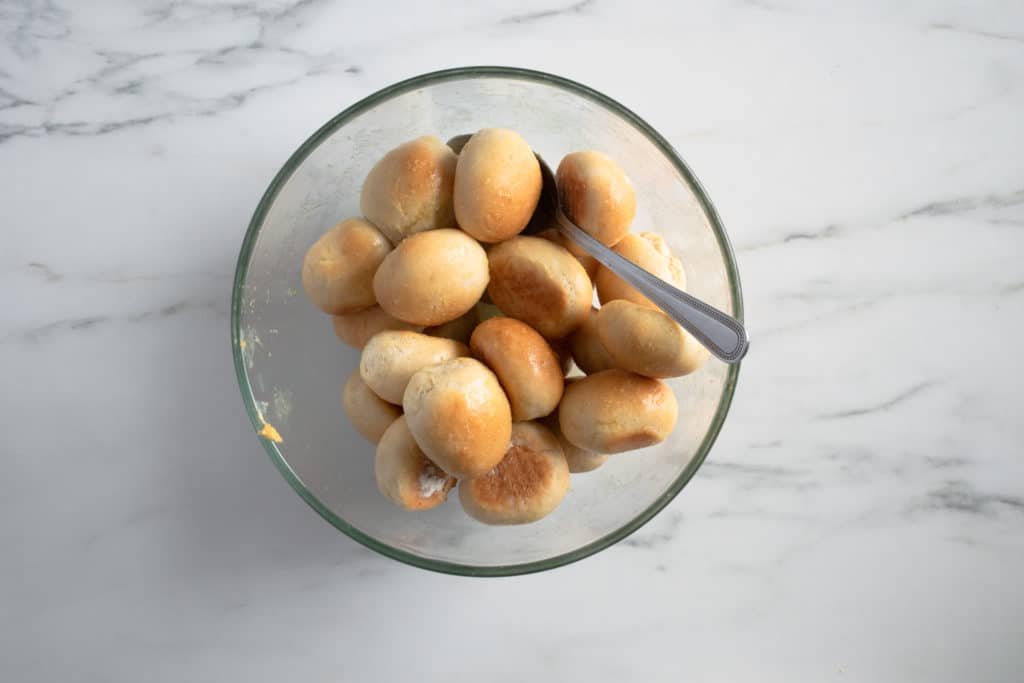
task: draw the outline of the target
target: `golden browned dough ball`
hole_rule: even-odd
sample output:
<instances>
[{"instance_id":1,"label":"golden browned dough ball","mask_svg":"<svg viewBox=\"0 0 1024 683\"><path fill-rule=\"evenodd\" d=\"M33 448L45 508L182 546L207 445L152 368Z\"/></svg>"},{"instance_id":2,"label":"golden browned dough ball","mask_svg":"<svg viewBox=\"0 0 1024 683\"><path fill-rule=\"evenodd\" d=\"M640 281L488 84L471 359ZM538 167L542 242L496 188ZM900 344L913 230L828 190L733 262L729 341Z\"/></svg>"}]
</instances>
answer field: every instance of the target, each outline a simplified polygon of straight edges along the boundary
<instances>
[{"instance_id":1,"label":"golden browned dough ball","mask_svg":"<svg viewBox=\"0 0 1024 683\"><path fill-rule=\"evenodd\" d=\"M511 434L511 410L507 399L496 377L486 366L473 358L458 358L421 369L410 379L404 395L403 404L410 429L416 441L431 460L448 472L460 478L484 473L497 464L507 448Z\"/></svg>"},{"instance_id":2,"label":"golden browned dough ball","mask_svg":"<svg viewBox=\"0 0 1024 683\"><path fill-rule=\"evenodd\" d=\"M456 482L455 478L450 476L425 456L411 435L405 417L399 417L388 427L377 446L374 468L375 476L380 492L391 501L408 510L424 510L433 508L443 503Z\"/></svg>"},{"instance_id":3,"label":"golden browned dough ball","mask_svg":"<svg viewBox=\"0 0 1024 683\"><path fill-rule=\"evenodd\" d=\"M508 316L522 320L548 338L562 338L570 333L584 321L591 307L593 295L592 285L582 265L565 249L539 237L519 236L492 247L488 255L491 281L487 289L494 303Z\"/></svg>"},{"instance_id":4,"label":"golden browned dough ball","mask_svg":"<svg viewBox=\"0 0 1024 683\"><path fill-rule=\"evenodd\" d=\"M568 251L581 263L589 278L593 281L601 264L592 256L572 240L568 238L556 228L550 228L537 233L537 236L550 241L564 248Z\"/></svg>"},{"instance_id":5,"label":"golden browned dough ball","mask_svg":"<svg viewBox=\"0 0 1024 683\"><path fill-rule=\"evenodd\" d=\"M332 316L332 324L335 333L341 341L354 348L361 350L372 336L383 330L399 330L420 331L421 327L396 319L375 305L369 308L349 314Z\"/></svg>"},{"instance_id":6,"label":"golden browned dough ball","mask_svg":"<svg viewBox=\"0 0 1024 683\"><path fill-rule=\"evenodd\" d=\"M629 233L613 247L614 251L654 275L668 282L682 291L686 285L685 273L679 259L673 255L661 235L651 232L644 232L639 234ZM655 304L642 294L604 266L600 266L595 277L595 283L599 299L602 304L618 299L622 299L654 308Z\"/></svg>"},{"instance_id":7,"label":"golden browned dough ball","mask_svg":"<svg viewBox=\"0 0 1024 683\"><path fill-rule=\"evenodd\" d=\"M609 459L611 455L586 450L578 447L567 440L562 433L557 414L554 414L543 419L541 423L551 431L558 439L566 459L570 473L583 473L593 471L602 465ZM570 381L578 381L578 377Z\"/></svg>"},{"instance_id":8,"label":"golden browned dough ball","mask_svg":"<svg viewBox=\"0 0 1024 683\"><path fill-rule=\"evenodd\" d=\"M458 341L462 343L467 344L472 333L479 321L478 310L478 306L474 306L468 311L460 317L437 326L433 326L425 329L423 333L433 336L442 337Z\"/></svg>"},{"instance_id":9,"label":"golden browned dough ball","mask_svg":"<svg viewBox=\"0 0 1024 683\"><path fill-rule=\"evenodd\" d=\"M335 315L355 312L374 305L373 279L376 271L391 250L391 245L382 233L371 224L361 218L351 218L340 223L320 237L305 254L302 271L303 286L310 301L324 312Z\"/></svg>"},{"instance_id":10,"label":"golden browned dough ball","mask_svg":"<svg viewBox=\"0 0 1024 683\"><path fill-rule=\"evenodd\" d=\"M362 379L357 368L349 377L344 386L342 397L343 408L351 423L362 436L372 443L377 443L385 431L401 414L400 408L385 401L375 394Z\"/></svg>"},{"instance_id":11,"label":"golden browned dough ball","mask_svg":"<svg viewBox=\"0 0 1024 683\"><path fill-rule=\"evenodd\" d=\"M618 369L612 369L584 377L566 387L559 409L559 421L563 436L579 448L595 452L613 454L657 444L664 440L674 428L677 417L677 402L672 390L664 382Z\"/></svg>"},{"instance_id":12,"label":"golden browned dough ball","mask_svg":"<svg viewBox=\"0 0 1024 683\"><path fill-rule=\"evenodd\" d=\"M390 403L401 404L406 386L413 375L421 369L456 357L469 355L468 348L459 342L409 331L383 331L372 337L363 350L359 370L362 378L374 393Z\"/></svg>"},{"instance_id":13,"label":"golden browned dough ball","mask_svg":"<svg viewBox=\"0 0 1024 683\"><path fill-rule=\"evenodd\" d=\"M573 152L564 157L558 167L556 177L561 207L569 219L600 242L608 246L614 246L628 231L636 212L636 198L634 189L624 170L615 162L600 152L592 151Z\"/></svg>"},{"instance_id":14,"label":"golden browned dough ball","mask_svg":"<svg viewBox=\"0 0 1024 683\"><path fill-rule=\"evenodd\" d=\"M513 318L497 317L480 324L471 335L470 348L474 356L486 364L496 375L509 400L513 421L528 420L550 414L556 407L562 395L564 375L559 358L545 339L529 325Z\"/></svg>"},{"instance_id":15,"label":"golden browned dough ball","mask_svg":"<svg viewBox=\"0 0 1024 683\"><path fill-rule=\"evenodd\" d=\"M587 317L568 339L573 359L578 367L586 374L591 374L615 367L615 363L604 347L599 336L597 326L598 309L592 307Z\"/></svg>"},{"instance_id":16,"label":"golden browned dough ball","mask_svg":"<svg viewBox=\"0 0 1024 683\"><path fill-rule=\"evenodd\" d=\"M528 143L514 131L497 128L479 130L465 145L458 156L454 187L455 216L459 226L469 234L483 242L498 242L511 238L523 230L537 205L542 183L539 163Z\"/></svg>"},{"instance_id":17,"label":"golden browned dough ball","mask_svg":"<svg viewBox=\"0 0 1024 683\"><path fill-rule=\"evenodd\" d=\"M604 305L597 314L597 327L601 342L617 367L649 377L659 378L678 377L694 372L708 359L710 353L700 342L662 311L622 300L616 300Z\"/></svg>"},{"instance_id":18,"label":"golden browned dough ball","mask_svg":"<svg viewBox=\"0 0 1024 683\"><path fill-rule=\"evenodd\" d=\"M431 136L424 136L403 144L390 151L371 169L363 184L360 202L361 212L395 244L415 233L454 225L453 188L457 156L448 146Z\"/></svg>"},{"instance_id":19,"label":"golden browned dough ball","mask_svg":"<svg viewBox=\"0 0 1024 683\"><path fill-rule=\"evenodd\" d=\"M497 525L523 524L536 521L551 513L563 500L569 488L569 468L558 440L549 430L536 422L516 422L512 428L511 444L501 460L494 468L479 476L459 482L459 499L466 513L483 523Z\"/></svg>"},{"instance_id":20,"label":"golden browned dough ball","mask_svg":"<svg viewBox=\"0 0 1024 683\"><path fill-rule=\"evenodd\" d=\"M455 229L440 229L416 234L403 241L383 260L373 279L373 290L380 307L396 318L415 325L433 326L454 320L474 307L488 284L488 257L480 244L463 232Z\"/></svg>"}]
</instances>

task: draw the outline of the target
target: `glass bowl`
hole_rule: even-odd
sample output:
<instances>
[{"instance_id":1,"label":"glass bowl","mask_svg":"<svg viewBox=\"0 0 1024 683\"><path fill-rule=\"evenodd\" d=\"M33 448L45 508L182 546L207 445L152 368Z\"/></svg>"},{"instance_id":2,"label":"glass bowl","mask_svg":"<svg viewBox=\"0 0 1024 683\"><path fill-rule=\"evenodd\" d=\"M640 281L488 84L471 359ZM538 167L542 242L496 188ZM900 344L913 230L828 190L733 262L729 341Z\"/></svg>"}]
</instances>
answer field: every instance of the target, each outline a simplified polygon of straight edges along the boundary
<instances>
[{"instance_id":1,"label":"glass bowl","mask_svg":"<svg viewBox=\"0 0 1024 683\"><path fill-rule=\"evenodd\" d=\"M394 84L351 106L321 127L290 158L271 183L257 207L242 245L233 285L231 326L234 362L244 404L270 458L297 493L337 529L382 554L427 569L466 575L509 575L550 569L588 556L618 542L648 521L676 496L698 469L720 431L733 394L739 368L710 359L699 372L670 382L680 402L678 426L668 440L656 446L615 456L594 472L572 475L570 491L560 507L537 524L503 527L484 526L465 515L454 493L444 505L428 512L406 512L379 494L373 475L374 448L355 432L342 412L340 395L345 378L358 366L358 352L343 345L333 334L330 319L305 300L299 272L306 249L325 231L344 218L359 215L359 189L368 170L388 150L414 137L430 134L443 139L489 126L515 129L554 166L570 151L592 149L604 152L623 166L636 187L639 209L632 229L660 231L685 266L689 291L718 308L742 317L740 284L730 244L712 204L690 170L665 139L627 108L586 86L546 73L503 67L471 67L435 72Z\"/></svg>"}]
</instances>

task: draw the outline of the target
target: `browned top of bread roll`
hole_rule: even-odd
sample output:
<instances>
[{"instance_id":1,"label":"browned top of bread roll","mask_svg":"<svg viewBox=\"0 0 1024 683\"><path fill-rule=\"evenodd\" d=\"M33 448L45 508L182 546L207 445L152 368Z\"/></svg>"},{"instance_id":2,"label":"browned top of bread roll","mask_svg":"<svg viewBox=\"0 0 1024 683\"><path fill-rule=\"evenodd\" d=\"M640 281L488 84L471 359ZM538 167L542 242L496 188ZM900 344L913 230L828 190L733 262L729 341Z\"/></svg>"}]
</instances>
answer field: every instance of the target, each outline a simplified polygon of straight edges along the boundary
<instances>
[{"instance_id":1,"label":"browned top of bread roll","mask_svg":"<svg viewBox=\"0 0 1024 683\"><path fill-rule=\"evenodd\" d=\"M439 325L459 317L474 307L487 285L489 279L487 254L476 240L458 229L439 229L413 235L402 242L382 262L373 279L373 290L380 306L392 316L412 324L428 326Z\"/></svg>"},{"instance_id":2,"label":"browned top of bread roll","mask_svg":"<svg viewBox=\"0 0 1024 683\"><path fill-rule=\"evenodd\" d=\"M497 128L481 129L466 143L459 154L454 183L454 203L456 219L460 227L478 240L485 242L499 242L520 233L530 220L540 196L542 180L539 163L528 143L514 131Z\"/></svg>"},{"instance_id":3,"label":"browned top of bread roll","mask_svg":"<svg viewBox=\"0 0 1024 683\"><path fill-rule=\"evenodd\" d=\"M556 406L562 394L564 376L559 357L544 338L526 323L508 317L496 317L481 323L472 334L470 345L473 354L494 371L507 395L512 409L512 419L516 421L533 419L550 413Z\"/></svg>"},{"instance_id":4,"label":"browned top of bread roll","mask_svg":"<svg viewBox=\"0 0 1024 683\"><path fill-rule=\"evenodd\" d=\"M412 376L404 393L403 404L410 429L425 454L447 472L459 477L473 476L485 472L499 462L511 436L511 410L507 399L495 375L479 361L469 358L458 358L424 368Z\"/></svg>"},{"instance_id":5,"label":"browned top of bread roll","mask_svg":"<svg viewBox=\"0 0 1024 683\"><path fill-rule=\"evenodd\" d=\"M360 218L353 218L341 222L323 235L310 247L305 256L302 271L303 286L311 302L323 311L334 315L354 312L371 306L375 303L372 285L374 274L391 249L391 245L375 226Z\"/></svg>"},{"instance_id":6,"label":"browned top of bread roll","mask_svg":"<svg viewBox=\"0 0 1024 683\"><path fill-rule=\"evenodd\" d=\"M636 212L636 198L634 189L625 172L618 164L602 153L594 151L581 151L566 155L558 166L556 176L561 206L570 220L601 242L609 246L615 245L628 231Z\"/></svg>"},{"instance_id":7,"label":"browned top of bread roll","mask_svg":"<svg viewBox=\"0 0 1024 683\"><path fill-rule=\"evenodd\" d=\"M461 482L459 492L461 502L466 512L476 519L489 524L520 524L535 521L545 516L555 509L567 493L569 485L568 465L558 439L546 428L535 422L518 422L513 425L510 447L496 467L484 474Z\"/></svg>"},{"instance_id":8,"label":"browned top of bread roll","mask_svg":"<svg viewBox=\"0 0 1024 683\"><path fill-rule=\"evenodd\" d=\"M452 195L457 157L451 149L433 136L424 136L403 144L390 151L371 169L362 187L360 209L395 245L409 235L436 228L453 226L454 222Z\"/></svg>"},{"instance_id":9,"label":"browned top of bread roll","mask_svg":"<svg viewBox=\"0 0 1024 683\"><path fill-rule=\"evenodd\" d=\"M568 385L559 408L559 422L564 436L577 447L596 452L616 453L648 446L662 441L670 434L676 423L678 406L671 388L663 382L618 369L611 369L588 376Z\"/></svg>"},{"instance_id":10,"label":"browned top of bread roll","mask_svg":"<svg viewBox=\"0 0 1024 683\"><path fill-rule=\"evenodd\" d=\"M649 377L659 378L678 377L694 372L707 360L709 353L698 340L660 310L622 300L616 300L603 305L596 317L598 334L602 345L618 367Z\"/></svg>"},{"instance_id":11,"label":"browned top of bread roll","mask_svg":"<svg viewBox=\"0 0 1024 683\"><path fill-rule=\"evenodd\" d=\"M582 265L564 248L538 237L519 236L493 247L488 254L491 281L488 290L493 301L506 315L523 320L546 337L559 338L566 336L582 323L591 308L593 293L592 285Z\"/></svg>"}]
</instances>

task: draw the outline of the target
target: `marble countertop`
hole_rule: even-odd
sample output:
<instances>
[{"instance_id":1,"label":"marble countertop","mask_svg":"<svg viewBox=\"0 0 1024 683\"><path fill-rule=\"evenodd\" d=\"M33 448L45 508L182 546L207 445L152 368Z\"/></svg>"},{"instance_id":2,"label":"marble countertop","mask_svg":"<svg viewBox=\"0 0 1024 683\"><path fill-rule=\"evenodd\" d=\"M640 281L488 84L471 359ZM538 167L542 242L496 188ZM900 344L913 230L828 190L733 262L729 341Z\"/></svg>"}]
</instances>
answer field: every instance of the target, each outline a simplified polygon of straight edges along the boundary
<instances>
[{"instance_id":1,"label":"marble countertop","mask_svg":"<svg viewBox=\"0 0 1024 683\"><path fill-rule=\"evenodd\" d=\"M0 423L0 679L7 681L415 680L876 681L1016 681L1024 664L1024 440L1022 362L1011 343L1024 332L1024 6L1019 2L842 3L760 0L692 4L587 0L462 3L345 3L328 0L8 0L0 3L0 181L3 210ZM631 538L587 560L548 573L501 580L465 579L416 570L376 555L336 532L289 490L258 444L238 396L227 336L230 280L246 222L272 175L308 133L348 104L396 80L437 68L476 63L508 64L558 72L607 93L641 114L679 148L713 197L737 248L753 344L727 424L708 462L668 509Z\"/></svg>"}]
</instances>

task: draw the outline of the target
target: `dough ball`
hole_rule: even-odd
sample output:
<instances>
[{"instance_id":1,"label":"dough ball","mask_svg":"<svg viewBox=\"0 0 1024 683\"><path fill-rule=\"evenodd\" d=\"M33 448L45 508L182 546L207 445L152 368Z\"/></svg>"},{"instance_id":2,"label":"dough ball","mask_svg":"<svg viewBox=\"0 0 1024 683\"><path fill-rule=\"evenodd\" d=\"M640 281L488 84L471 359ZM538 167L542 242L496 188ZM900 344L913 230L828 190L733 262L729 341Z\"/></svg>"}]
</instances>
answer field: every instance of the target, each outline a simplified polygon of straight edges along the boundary
<instances>
[{"instance_id":1,"label":"dough ball","mask_svg":"<svg viewBox=\"0 0 1024 683\"><path fill-rule=\"evenodd\" d=\"M351 423L362 436L372 443L378 443L385 431L402 413L400 408L385 401L376 395L362 379L357 368L349 377L344 386L342 396L343 408Z\"/></svg>"},{"instance_id":2,"label":"dough ball","mask_svg":"<svg viewBox=\"0 0 1024 683\"><path fill-rule=\"evenodd\" d=\"M496 465L508 447L511 431L511 412L509 403L496 377L486 366L473 358L458 358L421 369L411 378L405 391L403 402L408 423L416 441L431 460L453 475L461 478L484 473Z\"/></svg>"},{"instance_id":3,"label":"dough ball","mask_svg":"<svg viewBox=\"0 0 1024 683\"><path fill-rule=\"evenodd\" d=\"M325 233L310 247L305 256L302 269L303 286L310 301L324 312L335 315L350 313L372 306L376 303L373 290L374 274L391 250L391 245L382 233L370 223L360 218L351 218L340 223Z\"/></svg>"},{"instance_id":4,"label":"dough ball","mask_svg":"<svg viewBox=\"0 0 1024 683\"><path fill-rule=\"evenodd\" d=\"M496 375L510 402L512 421L528 420L550 414L556 407L562 395L564 375L559 357L544 338L527 324L515 319L506 317L496 317L480 324L471 335L470 348L474 356L486 364Z\"/></svg>"},{"instance_id":5,"label":"dough ball","mask_svg":"<svg viewBox=\"0 0 1024 683\"><path fill-rule=\"evenodd\" d=\"M472 309L488 285L488 257L480 244L458 229L440 229L416 234L403 241L383 260L373 279L373 290L382 309L394 317L414 325L435 326L453 320Z\"/></svg>"},{"instance_id":6,"label":"dough ball","mask_svg":"<svg viewBox=\"0 0 1024 683\"><path fill-rule=\"evenodd\" d=\"M602 344L617 367L649 377L659 378L678 377L694 372L706 361L710 354L700 342L662 311L622 300L616 300L604 305L599 311L597 317L597 330Z\"/></svg>"},{"instance_id":7,"label":"dough ball","mask_svg":"<svg viewBox=\"0 0 1024 683\"><path fill-rule=\"evenodd\" d=\"M467 347L459 342L409 331L383 331L374 336L366 345L361 356L359 371L362 378L372 391L385 401L401 405L405 389L411 377L422 368L454 358L469 355Z\"/></svg>"},{"instance_id":8,"label":"dough ball","mask_svg":"<svg viewBox=\"0 0 1024 683\"><path fill-rule=\"evenodd\" d=\"M613 246L627 233L636 213L636 198L633 186L622 168L615 162L600 152L592 151L573 152L564 157L558 167L556 174L560 203L567 217L579 227L607 246Z\"/></svg>"},{"instance_id":9,"label":"dough ball","mask_svg":"<svg viewBox=\"0 0 1024 683\"><path fill-rule=\"evenodd\" d=\"M424 510L433 508L445 502L456 481L425 456L411 435L404 415L395 420L384 433L377 447L374 468L375 476L380 492L387 498L406 510Z\"/></svg>"},{"instance_id":10,"label":"dough ball","mask_svg":"<svg viewBox=\"0 0 1024 683\"><path fill-rule=\"evenodd\" d=\"M457 156L448 146L431 136L424 136L403 144L390 151L371 169L363 184L360 200L360 211L395 244L415 233L454 225L453 192Z\"/></svg>"},{"instance_id":11,"label":"dough ball","mask_svg":"<svg viewBox=\"0 0 1024 683\"><path fill-rule=\"evenodd\" d=\"M365 346L369 339L379 332L386 330L404 330L419 331L423 328L396 319L376 305L353 313L332 316L333 329L340 340L352 347L361 350Z\"/></svg>"},{"instance_id":12,"label":"dough ball","mask_svg":"<svg viewBox=\"0 0 1024 683\"><path fill-rule=\"evenodd\" d=\"M516 422L512 428L511 444L501 460L494 468L479 476L461 481L459 487L460 502L467 514L483 523L497 525L523 524L536 521L551 513L563 500L569 488L569 468L558 440L548 429L535 422Z\"/></svg>"},{"instance_id":13,"label":"dough ball","mask_svg":"<svg viewBox=\"0 0 1024 683\"><path fill-rule=\"evenodd\" d=\"M677 417L677 402L672 390L662 381L641 376L619 369L612 369L587 376L567 385L559 410L559 422L563 435L576 447L595 452L613 454L657 444L664 440L674 428Z\"/></svg>"},{"instance_id":14,"label":"dough ball","mask_svg":"<svg viewBox=\"0 0 1024 683\"><path fill-rule=\"evenodd\" d=\"M591 374L615 367L615 363L601 341L597 327L598 309L592 307L587 317L568 339L573 359L578 367L586 374Z\"/></svg>"},{"instance_id":15,"label":"dough ball","mask_svg":"<svg viewBox=\"0 0 1024 683\"><path fill-rule=\"evenodd\" d=\"M685 289L686 283L685 273L680 261L671 252L662 236L652 232L626 234L612 249L628 260L679 289ZM649 299L604 266L600 266L594 279L599 299L602 304L619 299L654 308L657 307Z\"/></svg>"},{"instance_id":16,"label":"dough ball","mask_svg":"<svg viewBox=\"0 0 1024 683\"><path fill-rule=\"evenodd\" d=\"M487 290L496 306L508 316L522 320L548 338L562 338L569 334L584 321L591 307L593 295L592 285L582 265L565 249L539 237L519 236L491 248L488 255L491 280Z\"/></svg>"},{"instance_id":17,"label":"dough ball","mask_svg":"<svg viewBox=\"0 0 1024 683\"><path fill-rule=\"evenodd\" d=\"M456 220L461 228L480 241L491 243L506 240L521 232L530 220L540 196L542 180L539 163L528 143L514 131L497 128L479 130L459 152L454 185L454 203Z\"/></svg>"}]
</instances>

